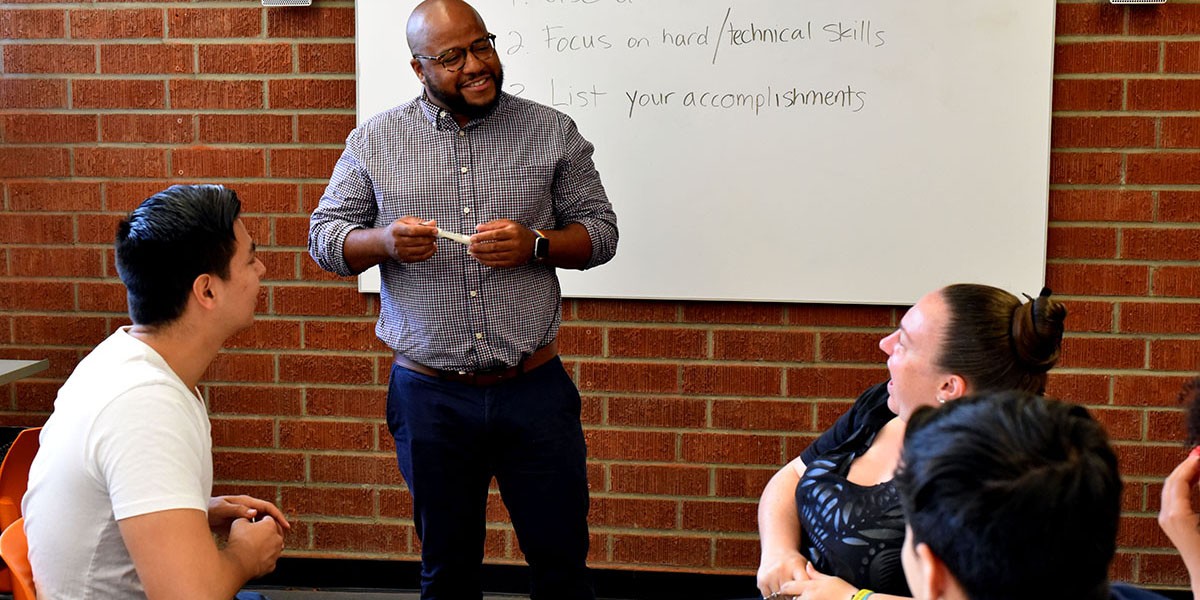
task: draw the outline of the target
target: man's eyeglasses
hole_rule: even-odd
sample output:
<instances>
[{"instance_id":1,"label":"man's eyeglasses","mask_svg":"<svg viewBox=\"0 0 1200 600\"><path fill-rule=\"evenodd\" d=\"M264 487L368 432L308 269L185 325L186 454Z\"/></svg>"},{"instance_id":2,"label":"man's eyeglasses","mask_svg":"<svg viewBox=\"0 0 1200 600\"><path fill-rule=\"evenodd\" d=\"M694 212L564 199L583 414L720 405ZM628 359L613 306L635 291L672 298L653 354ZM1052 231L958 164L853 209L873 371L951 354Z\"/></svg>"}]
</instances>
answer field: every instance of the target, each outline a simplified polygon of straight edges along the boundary
<instances>
[{"instance_id":1,"label":"man's eyeglasses","mask_svg":"<svg viewBox=\"0 0 1200 600\"><path fill-rule=\"evenodd\" d=\"M469 50L476 58L482 61L491 58L495 53L494 41L496 37L493 33L473 42L466 48L454 48L446 51L436 56L413 54L414 58L429 60L435 61L445 69L451 72L457 71L463 68L466 62L466 54Z\"/></svg>"}]
</instances>

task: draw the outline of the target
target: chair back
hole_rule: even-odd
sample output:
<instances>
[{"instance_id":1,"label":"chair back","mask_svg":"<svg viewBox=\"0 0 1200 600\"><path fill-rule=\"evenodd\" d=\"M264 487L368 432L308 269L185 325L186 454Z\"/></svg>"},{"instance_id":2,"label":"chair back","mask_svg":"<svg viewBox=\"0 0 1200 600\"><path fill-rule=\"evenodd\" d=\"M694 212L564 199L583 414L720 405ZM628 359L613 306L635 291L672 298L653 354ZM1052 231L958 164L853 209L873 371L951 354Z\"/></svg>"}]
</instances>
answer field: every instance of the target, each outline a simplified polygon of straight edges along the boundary
<instances>
[{"instance_id":1,"label":"chair back","mask_svg":"<svg viewBox=\"0 0 1200 600\"><path fill-rule=\"evenodd\" d=\"M41 427L22 430L9 446L0 465L0 532L5 530L22 517L21 502L27 489L30 466L40 446L39 438ZM14 592L13 579L5 563L0 563L0 592Z\"/></svg>"},{"instance_id":2,"label":"chair back","mask_svg":"<svg viewBox=\"0 0 1200 600\"><path fill-rule=\"evenodd\" d=\"M13 586L13 600L36 600L36 595L32 571L28 556L28 548L27 539L23 528L24 518L20 518L7 527L0 536L0 556L8 566L11 573Z\"/></svg>"},{"instance_id":3,"label":"chair back","mask_svg":"<svg viewBox=\"0 0 1200 600\"><path fill-rule=\"evenodd\" d=\"M6 529L9 525L21 517L21 502L27 488L30 466L39 448L39 438L41 427L23 430L13 442L0 465L0 530Z\"/></svg>"}]
</instances>

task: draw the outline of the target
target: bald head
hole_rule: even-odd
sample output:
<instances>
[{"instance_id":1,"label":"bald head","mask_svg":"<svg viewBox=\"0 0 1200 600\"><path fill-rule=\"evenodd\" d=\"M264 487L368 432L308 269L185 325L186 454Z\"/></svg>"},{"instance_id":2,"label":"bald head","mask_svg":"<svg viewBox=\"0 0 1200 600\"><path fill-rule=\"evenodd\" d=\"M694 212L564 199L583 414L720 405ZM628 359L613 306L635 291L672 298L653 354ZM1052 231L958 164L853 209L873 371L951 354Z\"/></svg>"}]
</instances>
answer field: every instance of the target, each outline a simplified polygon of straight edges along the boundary
<instances>
[{"instance_id":1,"label":"bald head","mask_svg":"<svg viewBox=\"0 0 1200 600\"><path fill-rule=\"evenodd\" d=\"M488 115L500 102L503 83L503 69L493 42L495 37L489 33L483 20L473 7L462 0L425 0L414 9L408 21L406 31L408 44L413 55L409 65L424 87L424 96L429 102L449 112L461 126L470 120ZM438 57L449 57L449 63Z\"/></svg>"},{"instance_id":2,"label":"bald head","mask_svg":"<svg viewBox=\"0 0 1200 600\"><path fill-rule=\"evenodd\" d=\"M486 27L481 17L471 5L462 0L424 0L411 13L406 26L406 37L411 54L434 54L441 50L428 47L430 38L449 30L466 25L476 25L486 32Z\"/></svg>"}]
</instances>

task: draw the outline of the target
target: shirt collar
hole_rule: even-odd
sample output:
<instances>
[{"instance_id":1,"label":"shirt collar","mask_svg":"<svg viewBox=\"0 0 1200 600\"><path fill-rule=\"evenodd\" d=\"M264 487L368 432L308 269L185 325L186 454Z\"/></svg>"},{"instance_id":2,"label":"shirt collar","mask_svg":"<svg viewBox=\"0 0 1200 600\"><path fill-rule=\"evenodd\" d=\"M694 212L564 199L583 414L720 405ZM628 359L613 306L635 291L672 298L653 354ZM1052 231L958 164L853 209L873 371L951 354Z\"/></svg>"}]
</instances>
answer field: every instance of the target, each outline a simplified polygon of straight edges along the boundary
<instances>
[{"instance_id":1,"label":"shirt collar","mask_svg":"<svg viewBox=\"0 0 1200 600\"><path fill-rule=\"evenodd\" d=\"M438 130L455 130L459 129L457 122L450 112L432 103L424 91L418 99L419 107L427 120ZM470 129L476 127L496 113L510 101L508 93L500 92L499 101L491 112L471 120L461 129Z\"/></svg>"}]
</instances>

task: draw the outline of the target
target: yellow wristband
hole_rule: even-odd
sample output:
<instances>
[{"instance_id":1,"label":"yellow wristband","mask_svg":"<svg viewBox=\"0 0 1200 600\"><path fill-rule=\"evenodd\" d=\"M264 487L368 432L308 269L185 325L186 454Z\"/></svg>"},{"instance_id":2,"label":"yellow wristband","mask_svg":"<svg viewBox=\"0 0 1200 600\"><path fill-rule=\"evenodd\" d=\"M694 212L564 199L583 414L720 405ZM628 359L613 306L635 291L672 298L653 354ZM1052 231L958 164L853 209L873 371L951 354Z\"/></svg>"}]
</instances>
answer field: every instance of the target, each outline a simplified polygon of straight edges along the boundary
<instances>
[{"instance_id":1,"label":"yellow wristband","mask_svg":"<svg viewBox=\"0 0 1200 600\"><path fill-rule=\"evenodd\" d=\"M872 590L866 589L859 589L856 593L852 595L851 600L865 600L874 593Z\"/></svg>"}]
</instances>

